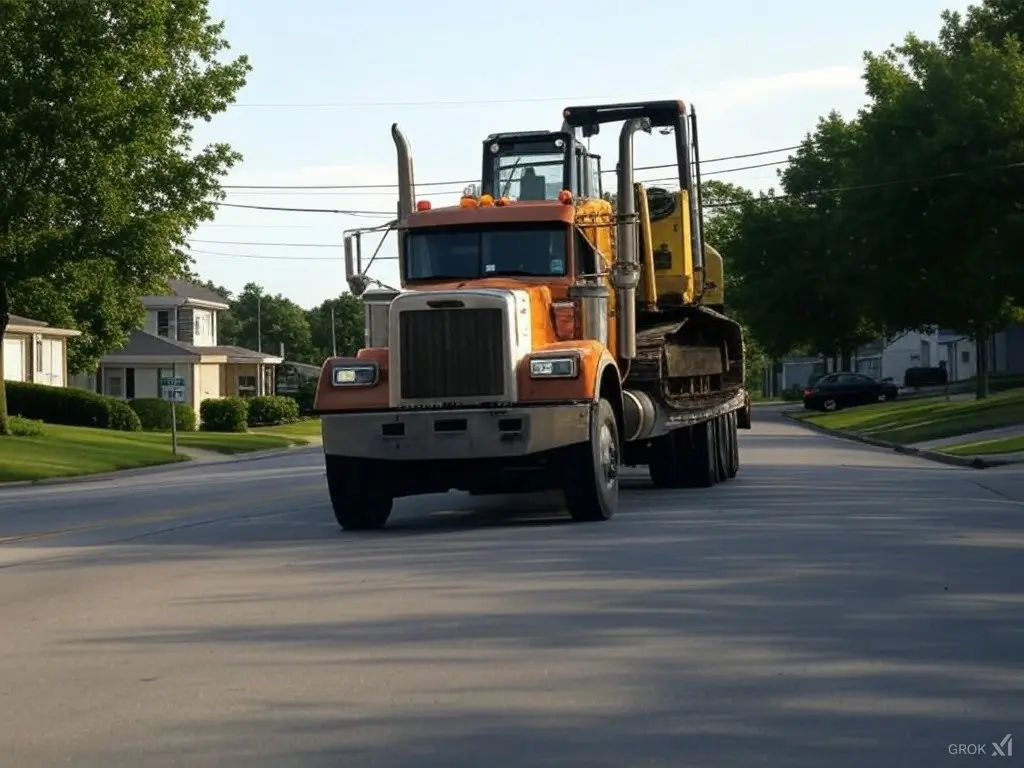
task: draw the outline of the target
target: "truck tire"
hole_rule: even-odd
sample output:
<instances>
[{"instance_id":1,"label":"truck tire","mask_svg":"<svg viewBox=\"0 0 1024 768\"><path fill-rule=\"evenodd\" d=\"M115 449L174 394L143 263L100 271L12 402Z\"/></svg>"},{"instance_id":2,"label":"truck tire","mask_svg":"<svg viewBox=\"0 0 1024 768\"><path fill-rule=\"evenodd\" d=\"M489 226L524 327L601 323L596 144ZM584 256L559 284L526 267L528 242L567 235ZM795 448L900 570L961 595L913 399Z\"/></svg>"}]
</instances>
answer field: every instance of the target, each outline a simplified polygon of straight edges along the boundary
<instances>
[{"instance_id":1,"label":"truck tire","mask_svg":"<svg viewBox=\"0 0 1024 768\"><path fill-rule=\"evenodd\" d=\"M714 485L719 481L718 462L718 431L715 427L715 419L692 426L692 467L690 475L692 482L692 487L706 488Z\"/></svg>"},{"instance_id":2,"label":"truck tire","mask_svg":"<svg viewBox=\"0 0 1024 768\"><path fill-rule=\"evenodd\" d=\"M393 507L393 498L381 489L385 486L375 483L376 477L360 471L359 461L328 455L325 459L327 484L330 498L336 521L343 530L351 531L362 530L379 530L385 526Z\"/></svg>"},{"instance_id":3,"label":"truck tire","mask_svg":"<svg viewBox=\"0 0 1024 768\"><path fill-rule=\"evenodd\" d=\"M740 465L738 422L739 418L737 412L732 412L726 416L728 427L728 435L730 451L730 458L728 474L729 480L737 476Z\"/></svg>"},{"instance_id":4,"label":"truck tire","mask_svg":"<svg viewBox=\"0 0 1024 768\"><path fill-rule=\"evenodd\" d=\"M573 520L579 522L596 522L610 519L617 510L621 453L620 437L614 411L609 401L602 399L597 404L591 421L589 441L569 448L563 491L568 511Z\"/></svg>"},{"instance_id":5,"label":"truck tire","mask_svg":"<svg viewBox=\"0 0 1024 768\"><path fill-rule=\"evenodd\" d=\"M648 465L649 476L655 486L661 488L685 488L691 486L690 477L692 470L692 428L684 427L669 432L653 440Z\"/></svg>"},{"instance_id":6,"label":"truck tire","mask_svg":"<svg viewBox=\"0 0 1024 768\"><path fill-rule=\"evenodd\" d=\"M729 472L731 461L731 445L729 439L729 432L727 414L714 419L712 423L714 432L717 483L725 482L729 477Z\"/></svg>"}]
</instances>

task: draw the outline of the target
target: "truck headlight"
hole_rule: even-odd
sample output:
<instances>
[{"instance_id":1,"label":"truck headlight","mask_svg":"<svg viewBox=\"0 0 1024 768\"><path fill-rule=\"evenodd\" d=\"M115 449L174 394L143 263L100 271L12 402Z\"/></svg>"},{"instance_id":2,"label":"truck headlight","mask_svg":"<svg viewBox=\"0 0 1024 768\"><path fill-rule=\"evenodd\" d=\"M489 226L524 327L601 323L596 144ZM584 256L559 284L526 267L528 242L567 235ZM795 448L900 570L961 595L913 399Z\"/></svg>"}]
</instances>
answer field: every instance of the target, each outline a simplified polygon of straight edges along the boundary
<instances>
[{"instance_id":1,"label":"truck headlight","mask_svg":"<svg viewBox=\"0 0 1024 768\"><path fill-rule=\"evenodd\" d=\"M578 374L578 358L574 356L566 356L562 357L543 357L530 359L530 377L536 379L569 378L576 378Z\"/></svg>"},{"instance_id":2,"label":"truck headlight","mask_svg":"<svg viewBox=\"0 0 1024 768\"><path fill-rule=\"evenodd\" d=\"M337 365L332 368L332 381L334 386L342 387L355 386L371 386L376 384L378 380L378 366L371 364L362 364L358 365Z\"/></svg>"}]
</instances>

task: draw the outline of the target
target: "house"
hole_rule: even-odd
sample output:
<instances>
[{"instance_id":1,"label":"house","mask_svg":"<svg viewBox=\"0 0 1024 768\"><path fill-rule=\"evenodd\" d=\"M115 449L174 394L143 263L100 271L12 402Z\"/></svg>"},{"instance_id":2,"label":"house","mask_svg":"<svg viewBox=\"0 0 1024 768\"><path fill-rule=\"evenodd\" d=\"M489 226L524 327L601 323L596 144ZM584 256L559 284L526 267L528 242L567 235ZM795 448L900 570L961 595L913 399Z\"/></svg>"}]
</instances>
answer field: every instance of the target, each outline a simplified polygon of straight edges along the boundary
<instances>
[{"instance_id":1,"label":"house","mask_svg":"<svg viewBox=\"0 0 1024 768\"><path fill-rule=\"evenodd\" d=\"M878 378L891 378L897 386L903 387L906 369L914 367L946 367L949 382L963 381L976 375L976 347L973 338L945 329L935 329L930 331L908 331L887 340L878 340L857 349L852 370ZM1013 325L994 335L988 342L988 371L999 374L1024 374L1024 325ZM779 391L805 387L814 375L834 371L834 362L821 357L791 355L781 360L781 371L774 382Z\"/></svg>"},{"instance_id":2,"label":"house","mask_svg":"<svg viewBox=\"0 0 1024 768\"><path fill-rule=\"evenodd\" d=\"M3 340L3 379L11 381L30 382L61 387L66 386L69 380L67 365L67 339L82 335L80 331L53 327L44 322L23 317L11 315Z\"/></svg>"},{"instance_id":3,"label":"house","mask_svg":"<svg viewBox=\"0 0 1024 768\"><path fill-rule=\"evenodd\" d=\"M143 328L133 331L126 347L100 357L98 373L78 385L115 397L127 399L161 397L160 379L169 377L184 379L185 401L198 411L203 400L227 396L250 396L274 394L275 366L283 362L281 357L239 347L218 345L218 313L230 309L224 298L207 288L182 280L170 280L168 295L142 297L147 317Z\"/></svg>"},{"instance_id":4,"label":"house","mask_svg":"<svg viewBox=\"0 0 1024 768\"><path fill-rule=\"evenodd\" d=\"M1024 324L1011 325L995 334L987 342L987 368L990 372L998 374L1024 374ZM942 328L939 332L939 342L941 348L937 365L943 365L947 368L949 381L961 381L975 376L977 363L976 356L977 352L975 339Z\"/></svg>"},{"instance_id":5,"label":"house","mask_svg":"<svg viewBox=\"0 0 1024 768\"><path fill-rule=\"evenodd\" d=\"M898 387L904 386L904 378L907 368L924 367L937 367L941 356L940 335L937 331L907 331L888 340L881 340L865 346L857 351L856 362L854 370L878 378L891 378Z\"/></svg>"}]
</instances>

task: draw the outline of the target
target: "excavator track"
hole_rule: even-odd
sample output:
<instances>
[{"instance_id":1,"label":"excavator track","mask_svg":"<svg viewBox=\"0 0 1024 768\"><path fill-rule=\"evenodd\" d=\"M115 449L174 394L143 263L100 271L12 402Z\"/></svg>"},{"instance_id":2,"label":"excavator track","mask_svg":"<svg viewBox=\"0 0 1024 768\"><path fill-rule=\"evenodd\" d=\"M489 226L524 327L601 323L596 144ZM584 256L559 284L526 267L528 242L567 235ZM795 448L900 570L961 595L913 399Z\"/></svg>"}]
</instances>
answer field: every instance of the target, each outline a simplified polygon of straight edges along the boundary
<instances>
[{"instance_id":1,"label":"excavator track","mask_svg":"<svg viewBox=\"0 0 1024 768\"><path fill-rule=\"evenodd\" d=\"M710 407L730 399L743 387L743 349L741 329L735 321L709 308L699 306L677 307L662 313L644 313L638 317L636 355L630 365L625 384L629 388L642 389L658 397L668 409L681 411ZM692 358L697 366L681 375L674 375L670 352L678 359L685 361ZM700 359L709 364L708 368L700 369Z\"/></svg>"}]
</instances>

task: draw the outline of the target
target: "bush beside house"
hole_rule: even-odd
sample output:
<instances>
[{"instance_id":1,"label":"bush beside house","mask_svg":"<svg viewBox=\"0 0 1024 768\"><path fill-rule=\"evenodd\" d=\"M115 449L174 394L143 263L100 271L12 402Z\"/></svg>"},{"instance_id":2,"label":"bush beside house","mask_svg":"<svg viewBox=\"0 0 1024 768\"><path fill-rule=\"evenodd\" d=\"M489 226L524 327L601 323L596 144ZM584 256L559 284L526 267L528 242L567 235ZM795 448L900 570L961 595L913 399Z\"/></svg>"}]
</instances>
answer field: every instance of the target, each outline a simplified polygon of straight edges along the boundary
<instances>
[{"instance_id":1,"label":"bush beside house","mask_svg":"<svg viewBox=\"0 0 1024 768\"><path fill-rule=\"evenodd\" d=\"M248 405L245 398L237 397L226 397L203 400L200 406L201 430L213 432L246 432L248 427Z\"/></svg>"},{"instance_id":2,"label":"bush beside house","mask_svg":"<svg viewBox=\"0 0 1024 768\"><path fill-rule=\"evenodd\" d=\"M269 426L289 423L299 419L299 406L296 400L287 396L259 396L248 399L248 415L247 422L249 427L260 426Z\"/></svg>"},{"instance_id":3,"label":"bush beside house","mask_svg":"<svg viewBox=\"0 0 1024 768\"><path fill-rule=\"evenodd\" d=\"M44 385L24 382L8 381L6 385L8 412L13 415L57 425L89 427L133 432L142 430L142 424L136 412L123 401L85 390Z\"/></svg>"},{"instance_id":4,"label":"bush beside house","mask_svg":"<svg viewBox=\"0 0 1024 768\"><path fill-rule=\"evenodd\" d=\"M200 406L201 429L205 431L220 432L244 432L250 427L270 426L290 423L299 419L300 408L296 400L286 396L259 396L246 398L238 397L228 397L204 400Z\"/></svg>"},{"instance_id":5,"label":"bush beside house","mask_svg":"<svg viewBox=\"0 0 1024 768\"><path fill-rule=\"evenodd\" d=\"M143 429L155 431L169 431L171 427L171 405L169 401L157 398L138 398L130 401L129 405L135 413L139 416ZM176 427L178 431L195 431L197 424L197 417L194 408L186 403L177 403L174 407Z\"/></svg>"}]
</instances>

